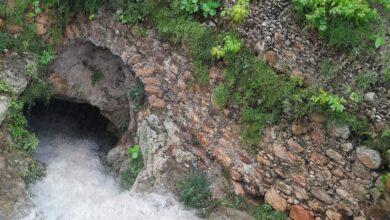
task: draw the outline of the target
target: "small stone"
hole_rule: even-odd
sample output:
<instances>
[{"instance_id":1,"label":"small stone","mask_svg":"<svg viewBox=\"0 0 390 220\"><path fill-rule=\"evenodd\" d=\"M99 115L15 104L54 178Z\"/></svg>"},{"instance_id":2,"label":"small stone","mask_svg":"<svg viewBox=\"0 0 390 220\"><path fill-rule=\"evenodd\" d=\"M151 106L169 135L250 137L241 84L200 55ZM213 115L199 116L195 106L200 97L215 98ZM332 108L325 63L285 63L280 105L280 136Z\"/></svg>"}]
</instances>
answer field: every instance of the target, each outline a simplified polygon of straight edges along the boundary
<instances>
[{"instance_id":1,"label":"small stone","mask_svg":"<svg viewBox=\"0 0 390 220\"><path fill-rule=\"evenodd\" d=\"M265 197L265 201L272 207L278 211L285 211L287 207L287 202L284 198L280 196L274 188L272 188L266 192Z\"/></svg>"},{"instance_id":2,"label":"small stone","mask_svg":"<svg viewBox=\"0 0 390 220\"><path fill-rule=\"evenodd\" d=\"M297 142L292 139L289 139L287 142L287 143L291 150L295 153L300 153L304 151L304 147L303 149Z\"/></svg>"},{"instance_id":3,"label":"small stone","mask_svg":"<svg viewBox=\"0 0 390 220\"><path fill-rule=\"evenodd\" d=\"M292 177L293 181L303 187L306 187L307 183L307 180L305 176L300 174L296 174L292 175Z\"/></svg>"},{"instance_id":4,"label":"small stone","mask_svg":"<svg viewBox=\"0 0 390 220\"><path fill-rule=\"evenodd\" d=\"M230 175L232 179L236 181L240 181L242 178L241 174L235 169L230 169Z\"/></svg>"},{"instance_id":5,"label":"small stone","mask_svg":"<svg viewBox=\"0 0 390 220\"><path fill-rule=\"evenodd\" d=\"M312 195L319 200L320 200L326 203L327 204L332 204L334 202L332 197L330 196L324 191L317 187L312 187L311 190Z\"/></svg>"},{"instance_id":6,"label":"small stone","mask_svg":"<svg viewBox=\"0 0 390 220\"><path fill-rule=\"evenodd\" d=\"M326 118L325 117L322 113L314 112L313 112L309 114L309 117L310 121L317 123L322 123L324 122Z\"/></svg>"},{"instance_id":7,"label":"small stone","mask_svg":"<svg viewBox=\"0 0 390 220\"><path fill-rule=\"evenodd\" d=\"M233 181L232 180L233 184L233 189L235 194L237 195L244 196L245 194L245 192L242 186L239 182Z\"/></svg>"},{"instance_id":8,"label":"small stone","mask_svg":"<svg viewBox=\"0 0 390 220\"><path fill-rule=\"evenodd\" d=\"M214 150L213 155L218 161L222 163L223 166L227 168L231 166L232 162L232 160L230 156L227 153L223 147L219 147Z\"/></svg>"},{"instance_id":9,"label":"small stone","mask_svg":"<svg viewBox=\"0 0 390 220\"><path fill-rule=\"evenodd\" d=\"M345 165L346 163L346 161L342 155L336 151L332 149L328 149L326 152L327 155L332 159L338 163L342 165Z\"/></svg>"},{"instance_id":10,"label":"small stone","mask_svg":"<svg viewBox=\"0 0 390 220\"><path fill-rule=\"evenodd\" d=\"M297 205L293 205L290 210L289 217L293 220L312 220L314 219L310 212L311 211L309 211L305 209L301 206Z\"/></svg>"},{"instance_id":11,"label":"small stone","mask_svg":"<svg viewBox=\"0 0 390 220\"><path fill-rule=\"evenodd\" d=\"M303 128L299 123L295 122L293 122L292 125L292 133L295 135L299 135L303 133Z\"/></svg>"},{"instance_id":12,"label":"small stone","mask_svg":"<svg viewBox=\"0 0 390 220\"><path fill-rule=\"evenodd\" d=\"M325 165L327 161L326 157L321 154L314 152L313 152L310 157L310 161L315 164L322 166L324 166Z\"/></svg>"},{"instance_id":13,"label":"small stone","mask_svg":"<svg viewBox=\"0 0 390 220\"><path fill-rule=\"evenodd\" d=\"M343 151L346 152L350 152L353 148L353 147L352 143L342 143L340 146Z\"/></svg>"},{"instance_id":14,"label":"small stone","mask_svg":"<svg viewBox=\"0 0 390 220\"><path fill-rule=\"evenodd\" d=\"M329 219L330 220L340 220L342 219L342 215L339 213L331 210L327 210L325 214L326 214L326 215Z\"/></svg>"},{"instance_id":15,"label":"small stone","mask_svg":"<svg viewBox=\"0 0 390 220\"><path fill-rule=\"evenodd\" d=\"M4 20L0 18L0 27L1 29L4 25Z\"/></svg>"},{"instance_id":16,"label":"small stone","mask_svg":"<svg viewBox=\"0 0 390 220\"><path fill-rule=\"evenodd\" d=\"M314 127L312 133L311 132L311 137L314 143L318 145L324 143L325 139L323 131L319 128L318 127Z\"/></svg>"},{"instance_id":17,"label":"small stone","mask_svg":"<svg viewBox=\"0 0 390 220\"><path fill-rule=\"evenodd\" d=\"M376 94L373 92L369 92L364 95L364 100L371 102L374 102L375 100Z\"/></svg>"},{"instance_id":18,"label":"small stone","mask_svg":"<svg viewBox=\"0 0 390 220\"><path fill-rule=\"evenodd\" d=\"M265 54L265 59L268 64L273 65L275 64L275 52L273 51L267 51Z\"/></svg>"},{"instance_id":19,"label":"small stone","mask_svg":"<svg viewBox=\"0 0 390 220\"><path fill-rule=\"evenodd\" d=\"M357 159L363 164L367 167L371 169L378 169L381 163L381 158L379 152L375 150L371 149L369 149L363 146L364 147L358 147L356 150Z\"/></svg>"},{"instance_id":20,"label":"small stone","mask_svg":"<svg viewBox=\"0 0 390 220\"><path fill-rule=\"evenodd\" d=\"M347 139L348 138L350 134L350 130L348 125L346 124L342 125L335 125L330 128L330 134L335 137L339 137L345 139Z\"/></svg>"},{"instance_id":21,"label":"small stone","mask_svg":"<svg viewBox=\"0 0 390 220\"><path fill-rule=\"evenodd\" d=\"M145 92L149 95L154 95L161 98L163 96L163 92L159 87L152 85L146 85L145 88Z\"/></svg>"}]
</instances>

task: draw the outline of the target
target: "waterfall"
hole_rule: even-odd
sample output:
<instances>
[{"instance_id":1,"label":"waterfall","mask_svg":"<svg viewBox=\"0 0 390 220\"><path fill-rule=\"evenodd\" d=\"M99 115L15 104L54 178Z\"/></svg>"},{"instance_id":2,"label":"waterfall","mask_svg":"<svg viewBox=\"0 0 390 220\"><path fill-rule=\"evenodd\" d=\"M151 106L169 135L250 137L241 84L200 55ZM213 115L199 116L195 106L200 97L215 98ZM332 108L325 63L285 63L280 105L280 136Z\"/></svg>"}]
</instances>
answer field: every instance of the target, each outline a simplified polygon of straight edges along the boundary
<instances>
[{"instance_id":1,"label":"waterfall","mask_svg":"<svg viewBox=\"0 0 390 220\"><path fill-rule=\"evenodd\" d=\"M34 207L24 220L90 220L99 219L103 220L152 219L170 219L197 219L191 212L184 210L182 206L169 195L149 194L140 194L121 190L119 185L111 175L107 174L97 154L98 144L93 138L79 136L69 120L59 120L48 117L48 120L37 117L33 122L35 131L40 141L35 157L47 165L46 175L30 187L31 197Z\"/></svg>"}]
</instances>

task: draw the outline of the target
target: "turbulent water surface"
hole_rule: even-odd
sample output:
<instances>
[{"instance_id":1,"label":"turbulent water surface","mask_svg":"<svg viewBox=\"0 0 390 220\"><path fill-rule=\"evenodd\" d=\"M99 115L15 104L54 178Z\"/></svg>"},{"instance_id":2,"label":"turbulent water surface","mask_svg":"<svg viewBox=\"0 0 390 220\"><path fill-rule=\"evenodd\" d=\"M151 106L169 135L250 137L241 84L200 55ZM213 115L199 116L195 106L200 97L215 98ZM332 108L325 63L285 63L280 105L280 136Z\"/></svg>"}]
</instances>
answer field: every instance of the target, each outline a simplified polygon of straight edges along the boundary
<instances>
[{"instance_id":1,"label":"turbulent water surface","mask_svg":"<svg viewBox=\"0 0 390 220\"><path fill-rule=\"evenodd\" d=\"M104 172L104 168L101 164L96 152L98 146L95 141L89 138L83 138L75 136L63 128L64 123L58 123L50 126L40 121L43 127L37 130L40 141L40 145L35 157L47 164L46 176L31 187L31 198L34 204L34 208L24 220L81 220L100 219L104 220L127 219L196 219L191 213L182 209L182 206L169 196L165 195L149 194L136 194L121 190L114 178Z\"/></svg>"}]
</instances>

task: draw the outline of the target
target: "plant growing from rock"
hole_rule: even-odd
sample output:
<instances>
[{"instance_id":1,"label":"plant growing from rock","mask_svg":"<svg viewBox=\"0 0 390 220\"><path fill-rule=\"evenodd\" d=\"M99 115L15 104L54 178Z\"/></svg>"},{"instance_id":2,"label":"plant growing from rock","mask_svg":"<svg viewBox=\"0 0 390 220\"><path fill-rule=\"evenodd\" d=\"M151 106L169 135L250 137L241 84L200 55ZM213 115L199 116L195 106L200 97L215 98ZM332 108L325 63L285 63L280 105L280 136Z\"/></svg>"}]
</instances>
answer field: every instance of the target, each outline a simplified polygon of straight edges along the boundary
<instances>
[{"instance_id":1,"label":"plant growing from rock","mask_svg":"<svg viewBox=\"0 0 390 220\"><path fill-rule=\"evenodd\" d=\"M218 59L223 58L227 53L231 53L235 54L239 52L241 48L241 43L239 39L235 37L229 35L224 37L224 43L225 44L216 46L211 49L211 54Z\"/></svg>"},{"instance_id":2,"label":"plant growing from rock","mask_svg":"<svg viewBox=\"0 0 390 220\"><path fill-rule=\"evenodd\" d=\"M345 107L344 106L345 101L343 98L336 95L333 95L327 92L322 89L320 89L318 94L316 94L310 98L311 102L316 106L319 106L321 110L326 111L330 111L334 113L340 113L344 112Z\"/></svg>"},{"instance_id":3,"label":"plant growing from rock","mask_svg":"<svg viewBox=\"0 0 390 220\"><path fill-rule=\"evenodd\" d=\"M130 189L131 187L134 183L138 175L142 169L144 165L143 162L143 158L140 150L139 145L133 145L127 149L127 152L130 157L129 165L127 169L121 173L121 187L124 189Z\"/></svg>"},{"instance_id":4,"label":"plant growing from rock","mask_svg":"<svg viewBox=\"0 0 390 220\"><path fill-rule=\"evenodd\" d=\"M183 180L178 183L178 188L180 193L179 196L180 201L184 203L187 207L196 208L203 208L207 207L210 199L211 193L210 188L210 184L206 176L203 172L197 171L191 171Z\"/></svg>"},{"instance_id":5,"label":"plant growing from rock","mask_svg":"<svg viewBox=\"0 0 390 220\"><path fill-rule=\"evenodd\" d=\"M246 18L249 14L249 0L237 0L231 9L223 11L221 15L226 17L226 16L231 19L234 23L240 23L244 22Z\"/></svg>"}]
</instances>

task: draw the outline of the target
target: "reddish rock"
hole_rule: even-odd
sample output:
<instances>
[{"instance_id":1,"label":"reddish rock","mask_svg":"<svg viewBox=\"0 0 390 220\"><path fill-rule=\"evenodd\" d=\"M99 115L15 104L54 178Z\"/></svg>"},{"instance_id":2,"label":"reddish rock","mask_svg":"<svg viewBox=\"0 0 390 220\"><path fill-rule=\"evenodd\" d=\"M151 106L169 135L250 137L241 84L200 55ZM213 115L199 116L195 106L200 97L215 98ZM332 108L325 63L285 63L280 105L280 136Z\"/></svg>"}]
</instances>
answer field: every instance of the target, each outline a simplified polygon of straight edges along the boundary
<instances>
[{"instance_id":1,"label":"reddish rock","mask_svg":"<svg viewBox=\"0 0 390 220\"><path fill-rule=\"evenodd\" d=\"M141 78L142 83L148 85L160 85L161 83L161 81L156 77L152 77L148 78Z\"/></svg>"},{"instance_id":2,"label":"reddish rock","mask_svg":"<svg viewBox=\"0 0 390 220\"><path fill-rule=\"evenodd\" d=\"M209 71L210 78L215 82L216 82L221 79L221 75L219 69L215 67L211 67Z\"/></svg>"},{"instance_id":3,"label":"reddish rock","mask_svg":"<svg viewBox=\"0 0 390 220\"><path fill-rule=\"evenodd\" d=\"M326 157L316 152L313 152L310 157L310 161L315 164L320 165L322 166L326 164L327 160Z\"/></svg>"},{"instance_id":4,"label":"reddish rock","mask_svg":"<svg viewBox=\"0 0 390 220\"><path fill-rule=\"evenodd\" d=\"M265 54L265 59L268 64L273 65L275 64L275 52L273 51L267 51Z\"/></svg>"},{"instance_id":5,"label":"reddish rock","mask_svg":"<svg viewBox=\"0 0 390 220\"><path fill-rule=\"evenodd\" d=\"M327 210L326 213L325 213L329 220L340 220L342 219L342 215L339 213L331 210Z\"/></svg>"},{"instance_id":6,"label":"reddish rock","mask_svg":"<svg viewBox=\"0 0 390 220\"><path fill-rule=\"evenodd\" d=\"M280 196L274 188L272 188L266 192L265 197L265 201L272 207L276 210L279 211L285 211L287 207L287 202L284 198Z\"/></svg>"},{"instance_id":7,"label":"reddish rock","mask_svg":"<svg viewBox=\"0 0 390 220\"><path fill-rule=\"evenodd\" d=\"M221 162L224 167L230 167L232 163L232 160L223 147L218 147L214 150L213 155L219 162Z\"/></svg>"},{"instance_id":8,"label":"reddish rock","mask_svg":"<svg viewBox=\"0 0 390 220\"><path fill-rule=\"evenodd\" d=\"M146 77L150 76L155 72L155 68L149 67L146 67L139 69L135 71L135 72L138 77Z\"/></svg>"},{"instance_id":9,"label":"reddish rock","mask_svg":"<svg viewBox=\"0 0 390 220\"><path fill-rule=\"evenodd\" d=\"M292 178L294 182L303 187L306 187L307 185L307 180L305 176L301 174L296 174L292 175Z\"/></svg>"},{"instance_id":10,"label":"reddish rock","mask_svg":"<svg viewBox=\"0 0 390 220\"><path fill-rule=\"evenodd\" d=\"M0 18L0 27L1 29L4 25L4 20Z\"/></svg>"},{"instance_id":11,"label":"reddish rock","mask_svg":"<svg viewBox=\"0 0 390 220\"><path fill-rule=\"evenodd\" d=\"M279 32L275 32L274 34L275 42L276 44L280 44L281 40L281 34Z\"/></svg>"},{"instance_id":12,"label":"reddish rock","mask_svg":"<svg viewBox=\"0 0 390 220\"><path fill-rule=\"evenodd\" d=\"M336 151L332 149L328 149L327 151L326 149L326 155L328 156L338 163L342 165L345 165L346 163L346 161L342 155Z\"/></svg>"},{"instance_id":13,"label":"reddish rock","mask_svg":"<svg viewBox=\"0 0 390 220\"><path fill-rule=\"evenodd\" d=\"M313 112L309 114L309 117L310 121L317 123L322 123L324 122L326 118L325 118L324 114L316 112Z\"/></svg>"},{"instance_id":14,"label":"reddish rock","mask_svg":"<svg viewBox=\"0 0 390 220\"><path fill-rule=\"evenodd\" d=\"M259 154L258 154L256 158L256 159L258 162L267 166L270 165L270 161L266 159L266 158Z\"/></svg>"},{"instance_id":15,"label":"reddish rock","mask_svg":"<svg viewBox=\"0 0 390 220\"><path fill-rule=\"evenodd\" d=\"M291 150L295 153L300 153L304 151L304 148L303 148L298 144L299 143L290 138L287 142L287 143Z\"/></svg>"},{"instance_id":16,"label":"reddish rock","mask_svg":"<svg viewBox=\"0 0 390 220\"><path fill-rule=\"evenodd\" d=\"M241 181L242 177L240 173L235 169L231 168L230 170L230 174L231 178L235 181Z\"/></svg>"},{"instance_id":17,"label":"reddish rock","mask_svg":"<svg viewBox=\"0 0 390 220\"><path fill-rule=\"evenodd\" d=\"M301 206L297 205L293 205L290 210L289 217L293 220L312 220L314 219L312 215L309 211L305 209Z\"/></svg>"},{"instance_id":18,"label":"reddish rock","mask_svg":"<svg viewBox=\"0 0 390 220\"><path fill-rule=\"evenodd\" d=\"M163 99L159 98L154 95L152 95L148 97L148 101L151 107L154 108L161 109L165 107L166 105L165 101Z\"/></svg>"},{"instance_id":19,"label":"reddish rock","mask_svg":"<svg viewBox=\"0 0 390 220\"><path fill-rule=\"evenodd\" d=\"M163 92L159 87L151 85L146 85L145 88L145 92L149 95L154 95L160 98L163 96Z\"/></svg>"},{"instance_id":20,"label":"reddish rock","mask_svg":"<svg viewBox=\"0 0 390 220\"><path fill-rule=\"evenodd\" d=\"M40 13L36 18L36 25L37 33L40 37L41 36L47 33L48 19L49 19L47 15L44 13Z\"/></svg>"},{"instance_id":21,"label":"reddish rock","mask_svg":"<svg viewBox=\"0 0 390 220\"><path fill-rule=\"evenodd\" d=\"M245 192L242 186L239 182L234 181L232 182L233 184L233 189L235 194L237 195L244 196L245 194Z\"/></svg>"},{"instance_id":22,"label":"reddish rock","mask_svg":"<svg viewBox=\"0 0 390 220\"><path fill-rule=\"evenodd\" d=\"M336 168L331 171L333 175L337 176L338 177L343 177L344 175L343 171L339 168Z\"/></svg>"},{"instance_id":23,"label":"reddish rock","mask_svg":"<svg viewBox=\"0 0 390 220\"><path fill-rule=\"evenodd\" d=\"M322 129L318 128L319 127L314 127L312 133L311 132L311 136L313 143L314 143L318 145L323 144L325 139L324 137L324 133L323 133Z\"/></svg>"}]
</instances>

